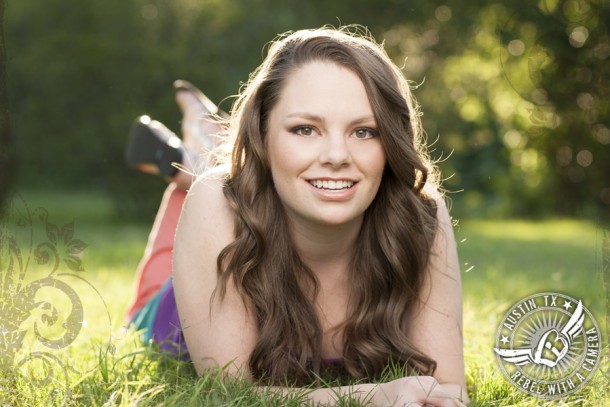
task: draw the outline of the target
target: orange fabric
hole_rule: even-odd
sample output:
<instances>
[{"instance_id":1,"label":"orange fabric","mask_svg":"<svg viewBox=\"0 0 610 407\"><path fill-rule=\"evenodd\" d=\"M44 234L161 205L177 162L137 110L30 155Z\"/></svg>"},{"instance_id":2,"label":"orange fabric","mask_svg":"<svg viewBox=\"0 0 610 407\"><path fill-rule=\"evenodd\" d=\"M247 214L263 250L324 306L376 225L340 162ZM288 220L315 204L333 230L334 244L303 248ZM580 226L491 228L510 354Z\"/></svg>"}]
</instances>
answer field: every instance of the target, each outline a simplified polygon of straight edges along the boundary
<instances>
[{"instance_id":1,"label":"orange fabric","mask_svg":"<svg viewBox=\"0 0 610 407\"><path fill-rule=\"evenodd\" d=\"M127 312L127 318L129 322L134 314L150 300L159 290L172 274L172 255L176 228L186 195L186 191L178 188L174 184L170 184L164 194L152 229L149 236L147 245L143 257L138 265L133 298Z\"/></svg>"}]
</instances>

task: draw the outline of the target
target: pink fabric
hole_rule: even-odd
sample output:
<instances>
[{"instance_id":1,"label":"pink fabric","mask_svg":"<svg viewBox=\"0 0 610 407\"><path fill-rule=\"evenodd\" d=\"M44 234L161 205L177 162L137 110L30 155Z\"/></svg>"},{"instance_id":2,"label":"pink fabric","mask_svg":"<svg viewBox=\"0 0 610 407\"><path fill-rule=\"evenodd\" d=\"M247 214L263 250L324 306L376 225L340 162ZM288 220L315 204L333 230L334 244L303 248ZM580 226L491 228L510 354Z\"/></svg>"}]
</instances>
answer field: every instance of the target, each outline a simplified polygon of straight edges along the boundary
<instances>
[{"instance_id":1,"label":"pink fabric","mask_svg":"<svg viewBox=\"0 0 610 407\"><path fill-rule=\"evenodd\" d=\"M131 320L134 314L141 308L157 293L172 274L172 255L176 228L186 195L186 191L177 188L175 184L170 184L164 193L143 257L138 265L133 298L127 312L127 321Z\"/></svg>"}]
</instances>

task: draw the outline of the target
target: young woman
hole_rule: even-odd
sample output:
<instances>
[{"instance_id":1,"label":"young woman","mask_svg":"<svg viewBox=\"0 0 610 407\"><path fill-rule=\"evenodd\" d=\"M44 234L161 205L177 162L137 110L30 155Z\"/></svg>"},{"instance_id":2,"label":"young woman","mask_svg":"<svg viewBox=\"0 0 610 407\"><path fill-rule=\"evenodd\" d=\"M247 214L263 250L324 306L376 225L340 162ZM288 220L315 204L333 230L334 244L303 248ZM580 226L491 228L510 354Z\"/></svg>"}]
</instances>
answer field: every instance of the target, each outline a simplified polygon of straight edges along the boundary
<instances>
[{"instance_id":1,"label":"young woman","mask_svg":"<svg viewBox=\"0 0 610 407\"><path fill-rule=\"evenodd\" d=\"M340 30L320 29L295 32L275 42L235 104L227 134L233 150L227 172L221 166L203 173L193 184L184 203L173 246L173 276L159 289L160 282L169 275L165 270L154 286L160 292L151 300L153 289L131 311L140 321L148 319L156 342L168 341L187 351L199 374L209 368L222 367L268 385L297 385L315 380L316 375L328 372L363 379L363 384L337 388L319 388L308 394L312 401L333 402L338 391L368 396L374 405L419 405L460 406L467 402L463 359L460 274L451 222L424 147L418 109L402 74L381 48L371 40ZM398 364L419 374L383 384L366 383L379 377L389 363ZM165 237L165 268L172 248L171 235ZM142 273L140 286L146 285L146 273ZM149 259L157 252L152 241ZM163 227L161 219L156 226L159 236Z\"/></svg>"}]
</instances>

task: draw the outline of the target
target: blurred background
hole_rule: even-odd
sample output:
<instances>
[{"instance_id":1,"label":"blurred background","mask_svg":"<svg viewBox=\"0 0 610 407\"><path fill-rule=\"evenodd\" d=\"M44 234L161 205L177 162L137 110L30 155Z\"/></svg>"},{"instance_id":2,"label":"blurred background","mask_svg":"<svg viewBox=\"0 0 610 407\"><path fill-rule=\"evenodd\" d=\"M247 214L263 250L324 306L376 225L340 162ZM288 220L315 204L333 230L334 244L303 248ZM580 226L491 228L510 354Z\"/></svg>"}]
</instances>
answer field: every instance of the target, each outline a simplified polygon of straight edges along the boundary
<instances>
[{"instance_id":1,"label":"blurred background","mask_svg":"<svg viewBox=\"0 0 610 407\"><path fill-rule=\"evenodd\" d=\"M1 70L2 144L0 179L3 190L10 182L16 190L90 192L107 198L113 217L152 220L165 184L163 180L128 169L122 160L126 137L133 118L146 113L178 132L181 117L173 99L172 82L176 78L188 79L226 110L248 74L263 61L265 45L278 34L289 30L356 23L367 27L411 80L422 109L424 126L453 203L454 217L578 217L596 221L609 218L610 192L610 9L604 0L479 1L329 0L298 1L294 0L114 0L75 2L71 0L22 0L3 3L5 69Z\"/></svg>"}]
</instances>

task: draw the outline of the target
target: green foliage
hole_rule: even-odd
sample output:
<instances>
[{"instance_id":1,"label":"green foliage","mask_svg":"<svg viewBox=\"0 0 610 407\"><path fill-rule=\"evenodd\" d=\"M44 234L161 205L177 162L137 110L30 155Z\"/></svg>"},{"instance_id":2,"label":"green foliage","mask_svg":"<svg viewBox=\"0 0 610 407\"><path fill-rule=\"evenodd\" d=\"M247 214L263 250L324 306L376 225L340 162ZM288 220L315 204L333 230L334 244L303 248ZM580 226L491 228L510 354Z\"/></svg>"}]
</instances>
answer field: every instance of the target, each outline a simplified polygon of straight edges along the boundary
<instances>
[{"instance_id":1,"label":"green foliage","mask_svg":"<svg viewBox=\"0 0 610 407\"><path fill-rule=\"evenodd\" d=\"M5 45L5 34L2 26L0 26L0 214L3 213L4 206L9 192L14 182L11 169L15 164L15 159L12 144L13 144L10 129L8 105L8 94L6 84L6 68ZM4 21L5 8L5 4L4 0L0 0L0 21Z\"/></svg>"},{"instance_id":2,"label":"green foliage","mask_svg":"<svg viewBox=\"0 0 610 407\"><path fill-rule=\"evenodd\" d=\"M446 177L452 176L446 185L449 190L464 190L463 196L456 195L457 216L515 214L521 216L560 214L584 216L607 216L610 205L609 173L610 142L608 94L610 90L610 39L608 29L610 10L603 1L541 1L537 4L501 1L483 5L450 1L439 7L429 5L424 22L406 22L390 29L386 34L390 51L397 59L406 57L405 72L416 82L425 81L417 93L423 106L425 127L432 141L438 136L437 155L452 153L451 157L440 164Z\"/></svg>"},{"instance_id":3,"label":"green foliage","mask_svg":"<svg viewBox=\"0 0 610 407\"><path fill-rule=\"evenodd\" d=\"M99 186L112 195L120 215L152 218L163 182L150 176L138 175L123 164L123 150L130 123L137 116L146 112L178 132L180 115L172 99L171 82L177 78L189 79L229 111L232 96L262 59L264 45L278 33L303 28L358 23L367 26L379 40L384 40L388 51L415 84L422 84L415 93L422 105L424 123L431 142L436 140L434 157L450 157L440 163L450 191L465 191L455 196L455 211L459 216L472 214L540 216L554 213L593 217L607 214L610 203L609 167L610 159L610 64L609 9L602 0L542 0L525 4L508 0L423 2L359 0L355 1L202 0L198 1L117 0L80 2L20 0L8 3L6 14L7 75L20 185L62 187Z\"/></svg>"}]
</instances>

